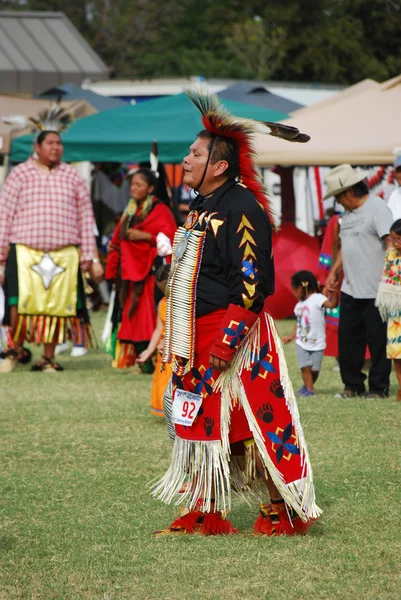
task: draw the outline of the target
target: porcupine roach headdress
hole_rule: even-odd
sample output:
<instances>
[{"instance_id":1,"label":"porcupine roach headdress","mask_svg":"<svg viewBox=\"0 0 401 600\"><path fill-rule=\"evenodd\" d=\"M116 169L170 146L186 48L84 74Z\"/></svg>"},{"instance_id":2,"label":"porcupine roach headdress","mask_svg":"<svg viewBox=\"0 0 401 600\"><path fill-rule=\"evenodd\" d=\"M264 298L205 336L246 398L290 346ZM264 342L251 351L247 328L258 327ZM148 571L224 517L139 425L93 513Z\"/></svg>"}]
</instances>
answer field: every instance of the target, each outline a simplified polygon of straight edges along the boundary
<instances>
[{"instance_id":1,"label":"porcupine roach headdress","mask_svg":"<svg viewBox=\"0 0 401 600\"><path fill-rule=\"evenodd\" d=\"M215 136L230 138L236 141L239 154L239 174L242 183L253 192L258 201L264 208L273 222L270 205L265 187L255 166L255 153L252 136L258 133L266 134L293 142L305 143L311 138L307 135L300 133L297 128L277 123L256 121L248 119L239 118L229 114L216 95L186 90L187 95L200 112L205 129Z\"/></svg>"},{"instance_id":2,"label":"porcupine roach headdress","mask_svg":"<svg viewBox=\"0 0 401 600\"><path fill-rule=\"evenodd\" d=\"M68 127L73 122L73 115L69 112L62 108L60 104L57 102L52 104L49 108L42 111L37 118L31 117L28 119L33 125L38 134L44 131L49 131L57 133L60 133Z\"/></svg>"}]
</instances>

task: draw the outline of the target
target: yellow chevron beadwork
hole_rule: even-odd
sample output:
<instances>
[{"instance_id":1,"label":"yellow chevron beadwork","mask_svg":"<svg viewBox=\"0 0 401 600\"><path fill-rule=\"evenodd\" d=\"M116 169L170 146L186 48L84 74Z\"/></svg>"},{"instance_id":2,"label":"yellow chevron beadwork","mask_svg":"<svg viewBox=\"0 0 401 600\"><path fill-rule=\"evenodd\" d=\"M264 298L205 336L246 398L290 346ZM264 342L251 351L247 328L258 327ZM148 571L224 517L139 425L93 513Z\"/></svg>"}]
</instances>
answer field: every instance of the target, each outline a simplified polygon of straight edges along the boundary
<instances>
[{"instance_id":1,"label":"yellow chevron beadwork","mask_svg":"<svg viewBox=\"0 0 401 600\"><path fill-rule=\"evenodd\" d=\"M241 219L241 222L237 230L237 233L241 231L244 228L250 229L251 231L255 231L254 227L252 225L246 217L244 214Z\"/></svg>"}]
</instances>

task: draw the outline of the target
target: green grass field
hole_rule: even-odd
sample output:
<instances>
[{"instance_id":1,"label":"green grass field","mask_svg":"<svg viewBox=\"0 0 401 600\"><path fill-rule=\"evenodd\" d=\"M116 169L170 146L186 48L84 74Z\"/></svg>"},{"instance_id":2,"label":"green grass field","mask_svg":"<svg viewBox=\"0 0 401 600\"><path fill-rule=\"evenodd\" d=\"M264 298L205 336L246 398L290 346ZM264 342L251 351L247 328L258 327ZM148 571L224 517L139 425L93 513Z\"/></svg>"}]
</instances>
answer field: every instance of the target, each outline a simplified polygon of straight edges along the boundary
<instances>
[{"instance_id":1,"label":"green grass field","mask_svg":"<svg viewBox=\"0 0 401 600\"><path fill-rule=\"evenodd\" d=\"M368 599L401 599L401 403L391 400L334 399L334 394L342 389L339 373L333 371L334 359L325 359L315 398L300 399L299 406L313 466L318 502L325 514L305 538L255 538L250 535L258 508L236 500L230 517L242 533L237 536L202 538L198 536L152 538L151 531L168 525L177 511L153 499L146 488L151 480L161 475L169 464L170 447L162 420L149 415L150 377L123 373L111 369L109 357L95 350L82 359L59 358L67 369L61 374L30 373L28 366L0 378L0 599L63 600L177 599L200 600L265 600L357 598ZM296 390L301 384L293 344L285 349ZM278 323L281 334L290 332L292 321ZM104 315L94 315L98 330Z\"/></svg>"}]
</instances>

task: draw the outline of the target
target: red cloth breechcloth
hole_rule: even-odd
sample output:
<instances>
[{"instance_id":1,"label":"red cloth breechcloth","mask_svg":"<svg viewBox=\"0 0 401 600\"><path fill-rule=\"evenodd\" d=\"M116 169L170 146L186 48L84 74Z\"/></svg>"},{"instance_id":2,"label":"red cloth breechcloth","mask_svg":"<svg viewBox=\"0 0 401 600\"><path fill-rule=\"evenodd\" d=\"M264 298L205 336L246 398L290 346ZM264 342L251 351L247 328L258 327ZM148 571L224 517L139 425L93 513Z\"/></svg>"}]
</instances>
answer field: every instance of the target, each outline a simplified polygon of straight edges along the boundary
<instances>
[{"instance_id":1,"label":"red cloth breechcloth","mask_svg":"<svg viewBox=\"0 0 401 600\"><path fill-rule=\"evenodd\" d=\"M286 483L299 479L306 474L305 464L301 464L300 451L292 417L284 396L284 391L280 381L280 366L272 331L269 327L264 309L260 316L260 351L258 356L253 356L249 370L245 368L238 375L247 398L252 416L262 433L266 449L272 461ZM176 435L185 440L213 442L222 439L221 430L221 391L214 391L213 386L220 374L217 370L212 369L209 364L210 350L217 336L221 335L221 328L227 325L222 323L226 310L219 310L196 319L195 362L190 372L180 377L173 373L173 401L176 389L180 388L203 396L203 403L191 428L175 424ZM229 444L254 437L244 411L237 402L231 412L229 431Z\"/></svg>"},{"instance_id":2,"label":"red cloth breechcloth","mask_svg":"<svg viewBox=\"0 0 401 600\"><path fill-rule=\"evenodd\" d=\"M203 399L203 404L200 410L201 415L206 411L208 404L213 404L214 393L209 396L208 392L219 376L220 372L211 368L209 364L210 349L221 326L226 310L220 309L201 317L196 320L195 364L192 372L188 374L182 379L184 383L184 388L198 393L202 393ZM253 438L243 409L237 404L233 409L231 413L229 441L230 439L230 444L244 440ZM200 375L204 378L204 385L200 381ZM207 438L213 440L213 436ZM176 375L173 380L176 381ZM198 412L198 420L200 415Z\"/></svg>"}]
</instances>

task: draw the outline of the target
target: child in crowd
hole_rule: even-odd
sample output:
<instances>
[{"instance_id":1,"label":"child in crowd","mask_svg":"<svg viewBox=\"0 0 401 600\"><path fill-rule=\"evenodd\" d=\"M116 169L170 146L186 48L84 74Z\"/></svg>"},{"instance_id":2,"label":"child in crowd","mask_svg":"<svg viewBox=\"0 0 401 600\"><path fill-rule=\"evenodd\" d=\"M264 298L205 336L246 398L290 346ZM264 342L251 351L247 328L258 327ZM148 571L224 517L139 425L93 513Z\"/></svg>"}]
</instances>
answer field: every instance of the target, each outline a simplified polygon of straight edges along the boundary
<instances>
[{"instance_id":1,"label":"child in crowd","mask_svg":"<svg viewBox=\"0 0 401 600\"><path fill-rule=\"evenodd\" d=\"M326 345L325 328L325 309L337 307L338 299L338 292L330 299L319 292L319 286L315 275L309 271L303 270L294 274L291 279L292 289L295 297L298 301L294 310L297 322L290 336L285 336L282 341L286 344L295 339L298 364L301 371L304 384L297 393L300 396L315 396L314 384L318 378L321 367L324 349Z\"/></svg>"},{"instance_id":2,"label":"child in crowd","mask_svg":"<svg viewBox=\"0 0 401 600\"><path fill-rule=\"evenodd\" d=\"M398 219L391 225L389 237L391 244L388 248L386 254L385 263L382 275L382 279L379 285L376 304L384 321L387 321L387 357L393 360L394 367L399 387L397 394L397 401L401 401L401 219Z\"/></svg>"},{"instance_id":3,"label":"child in crowd","mask_svg":"<svg viewBox=\"0 0 401 600\"><path fill-rule=\"evenodd\" d=\"M164 365L164 369L161 371L162 364L160 352L158 352L157 357L153 380L151 399L151 413L157 416L164 416L163 405L163 396L172 373L170 366L168 364ZM140 365L144 364L153 354L155 350L161 348L164 341L166 319L167 299L165 294L159 303L158 307L157 324L147 348L141 353L137 359L137 363ZM164 294L170 271L170 263L160 266L156 273L156 284L159 290Z\"/></svg>"}]
</instances>

